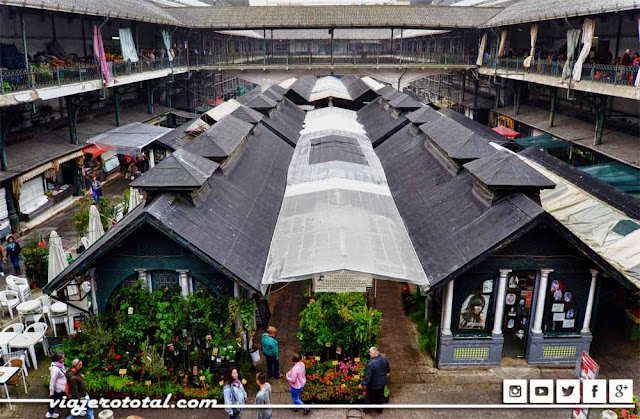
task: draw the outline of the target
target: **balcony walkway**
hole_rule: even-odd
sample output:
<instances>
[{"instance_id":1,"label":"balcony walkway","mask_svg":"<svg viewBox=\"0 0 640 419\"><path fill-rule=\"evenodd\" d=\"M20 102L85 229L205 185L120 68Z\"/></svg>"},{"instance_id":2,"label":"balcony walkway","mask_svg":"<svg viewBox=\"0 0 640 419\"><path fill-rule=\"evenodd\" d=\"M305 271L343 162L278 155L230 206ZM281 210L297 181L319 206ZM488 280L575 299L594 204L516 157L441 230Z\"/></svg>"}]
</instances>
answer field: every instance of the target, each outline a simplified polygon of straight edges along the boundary
<instances>
[{"instance_id":1,"label":"balcony walkway","mask_svg":"<svg viewBox=\"0 0 640 419\"><path fill-rule=\"evenodd\" d=\"M636 168L640 168L640 140L636 136L604 128L602 138L602 144L594 146L595 130L595 123L589 123L556 113L553 127L549 127L549 110L521 104L519 114L514 116L513 106L499 108L497 112L536 129L550 134L555 137L590 149Z\"/></svg>"}]
</instances>

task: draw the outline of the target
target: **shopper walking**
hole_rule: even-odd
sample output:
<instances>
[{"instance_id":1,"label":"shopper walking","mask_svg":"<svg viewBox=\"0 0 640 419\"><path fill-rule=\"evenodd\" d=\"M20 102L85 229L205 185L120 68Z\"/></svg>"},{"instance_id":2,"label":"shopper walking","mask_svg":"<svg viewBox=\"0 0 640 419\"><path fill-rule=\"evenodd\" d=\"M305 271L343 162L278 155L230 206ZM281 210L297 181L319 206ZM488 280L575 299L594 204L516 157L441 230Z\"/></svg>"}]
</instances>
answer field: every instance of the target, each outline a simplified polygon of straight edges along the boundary
<instances>
[{"instance_id":1,"label":"shopper walking","mask_svg":"<svg viewBox=\"0 0 640 419\"><path fill-rule=\"evenodd\" d=\"M84 374L79 373L82 369L83 365L82 361L78 359L73 359L70 370L67 374L67 378L72 399L77 400L85 400L87 404L90 398L85 387L83 382L84 378ZM80 415L71 415L66 419L75 419L79 417L86 416L87 419L94 419L94 414L93 409L87 406Z\"/></svg>"},{"instance_id":2,"label":"shopper walking","mask_svg":"<svg viewBox=\"0 0 640 419\"><path fill-rule=\"evenodd\" d=\"M304 405L300 397L306 383L306 368L300 355L294 354L291 359L294 365L287 373L286 376L291 388L291 394L294 405ZM304 415L307 415L310 411L308 408L303 408ZM297 408L293 410L297 411Z\"/></svg>"},{"instance_id":3,"label":"shopper walking","mask_svg":"<svg viewBox=\"0 0 640 419\"><path fill-rule=\"evenodd\" d=\"M225 405L244 405L247 398L247 394L240 379L238 370L233 366L225 375L224 380L223 393ZM225 410L230 418L238 419L240 416L242 409L238 408L226 408Z\"/></svg>"},{"instance_id":4,"label":"shopper walking","mask_svg":"<svg viewBox=\"0 0 640 419\"><path fill-rule=\"evenodd\" d=\"M13 236L9 236L7 240L7 244L6 249L7 256L10 260L14 268L14 273L20 276L21 272L19 260L21 249L20 245L15 240Z\"/></svg>"},{"instance_id":5,"label":"shopper walking","mask_svg":"<svg viewBox=\"0 0 640 419\"><path fill-rule=\"evenodd\" d=\"M381 355L377 347L370 347L369 352L370 359L365 368L364 378L362 382L359 386L359 389L366 388L366 398L365 402L368 404L382 404L384 400L384 389L387 384L387 375L390 371L387 358ZM383 409L381 408L377 408L378 413L382 413Z\"/></svg>"},{"instance_id":6,"label":"shopper walking","mask_svg":"<svg viewBox=\"0 0 640 419\"><path fill-rule=\"evenodd\" d=\"M92 194L94 202L98 206L99 202L101 194L101 183L97 180L96 176L93 176L91 184Z\"/></svg>"},{"instance_id":7,"label":"shopper walking","mask_svg":"<svg viewBox=\"0 0 640 419\"><path fill-rule=\"evenodd\" d=\"M262 350L266 358L268 378L280 379L283 375L279 372L279 347L278 342L275 337L277 332L276 328L272 326L268 326L261 339Z\"/></svg>"},{"instance_id":8,"label":"shopper walking","mask_svg":"<svg viewBox=\"0 0 640 419\"><path fill-rule=\"evenodd\" d=\"M67 377L64 365L65 353L61 351L55 352L52 357L52 363L49 369L50 373L49 396L53 400L60 400L66 396ZM60 415L55 412L55 406L50 406L46 414L46 418L56 418Z\"/></svg>"},{"instance_id":9,"label":"shopper walking","mask_svg":"<svg viewBox=\"0 0 640 419\"><path fill-rule=\"evenodd\" d=\"M256 382L259 387L259 390L256 396L255 403L257 405L271 405L271 386L267 381L267 377L264 372L260 372L256 374ZM265 408L263 409L256 409L257 415L257 419L272 419L272 410L269 408Z\"/></svg>"}]
</instances>

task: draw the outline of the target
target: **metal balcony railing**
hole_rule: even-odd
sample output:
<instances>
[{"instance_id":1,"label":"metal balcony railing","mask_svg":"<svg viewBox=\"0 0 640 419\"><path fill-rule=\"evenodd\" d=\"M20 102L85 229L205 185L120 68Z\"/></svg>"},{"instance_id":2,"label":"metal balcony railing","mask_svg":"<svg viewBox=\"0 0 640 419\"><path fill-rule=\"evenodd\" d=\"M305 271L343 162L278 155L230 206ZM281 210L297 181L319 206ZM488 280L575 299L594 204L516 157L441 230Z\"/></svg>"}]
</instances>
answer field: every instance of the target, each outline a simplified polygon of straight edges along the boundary
<instances>
[{"instance_id":1,"label":"metal balcony railing","mask_svg":"<svg viewBox=\"0 0 640 419\"><path fill-rule=\"evenodd\" d=\"M236 53L220 55L202 55L178 56L171 62L165 57L153 60L142 59L135 63L128 62L108 62L111 78L160 70L187 66L191 68L216 67L258 68L262 66L280 67L297 66L335 66L422 65L474 65L472 57L447 54L423 53L384 54L380 53L320 54L302 53L265 55L261 53ZM69 66L31 66L27 69L15 70L0 70L0 93L5 94L39 88L62 85L100 79L101 71L98 64L80 64Z\"/></svg>"},{"instance_id":2,"label":"metal balcony railing","mask_svg":"<svg viewBox=\"0 0 640 419\"><path fill-rule=\"evenodd\" d=\"M581 80L620 85L633 85L638 72L638 66L627 66L596 64L587 63L583 64ZM492 68L505 70L508 72L538 74L561 78L565 61L556 61L536 60L528 69L523 66L524 59L520 58L513 59L503 58L499 58L483 65ZM573 68L571 65L570 69L572 72Z\"/></svg>"}]
</instances>

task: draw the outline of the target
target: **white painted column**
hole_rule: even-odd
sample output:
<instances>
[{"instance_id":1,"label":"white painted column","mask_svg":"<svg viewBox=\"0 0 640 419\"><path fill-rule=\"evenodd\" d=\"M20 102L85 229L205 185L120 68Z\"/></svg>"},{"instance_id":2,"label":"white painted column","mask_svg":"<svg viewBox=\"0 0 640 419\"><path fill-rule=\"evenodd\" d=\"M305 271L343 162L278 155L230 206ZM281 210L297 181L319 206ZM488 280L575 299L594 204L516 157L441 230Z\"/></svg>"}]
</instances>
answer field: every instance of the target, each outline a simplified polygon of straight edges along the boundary
<instances>
[{"instance_id":1,"label":"white painted column","mask_svg":"<svg viewBox=\"0 0 640 419\"><path fill-rule=\"evenodd\" d=\"M534 316L534 321L532 329L532 333L541 334L542 332L542 323L543 319L545 302L548 289L548 277L551 272L553 272L553 269L540 269L540 280L537 289L537 299Z\"/></svg>"},{"instance_id":2,"label":"white painted column","mask_svg":"<svg viewBox=\"0 0 640 419\"><path fill-rule=\"evenodd\" d=\"M595 296L595 291L598 273L600 273L594 269L590 270L592 276L590 286L589 292L582 329L580 333L590 333L590 324L593 308Z\"/></svg>"},{"instance_id":3,"label":"white painted column","mask_svg":"<svg viewBox=\"0 0 640 419\"><path fill-rule=\"evenodd\" d=\"M150 168L153 168L155 165L155 158L154 149L150 147L148 155L149 159Z\"/></svg>"},{"instance_id":4,"label":"white painted column","mask_svg":"<svg viewBox=\"0 0 640 419\"><path fill-rule=\"evenodd\" d=\"M138 279L149 292L152 292L152 287L150 275L147 275L147 273L146 269L135 269L135 270L138 274Z\"/></svg>"},{"instance_id":5,"label":"white painted column","mask_svg":"<svg viewBox=\"0 0 640 419\"><path fill-rule=\"evenodd\" d=\"M181 292L182 296L186 298L190 294L189 277L189 270L185 269L180 269L175 271L179 273L179 283L181 288Z\"/></svg>"},{"instance_id":6,"label":"white painted column","mask_svg":"<svg viewBox=\"0 0 640 419\"><path fill-rule=\"evenodd\" d=\"M452 307L453 299L454 282L453 280L446 284L445 293L444 304L442 312L442 335L452 335L451 328Z\"/></svg>"},{"instance_id":7,"label":"white painted column","mask_svg":"<svg viewBox=\"0 0 640 419\"><path fill-rule=\"evenodd\" d=\"M494 318L494 323L492 333L492 335L502 335L502 325L504 314L504 309L506 294L506 289L507 275L513 270L509 269L500 269L499 272L500 272L498 282L498 289L496 297L496 308Z\"/></svg>"}]
</instances>

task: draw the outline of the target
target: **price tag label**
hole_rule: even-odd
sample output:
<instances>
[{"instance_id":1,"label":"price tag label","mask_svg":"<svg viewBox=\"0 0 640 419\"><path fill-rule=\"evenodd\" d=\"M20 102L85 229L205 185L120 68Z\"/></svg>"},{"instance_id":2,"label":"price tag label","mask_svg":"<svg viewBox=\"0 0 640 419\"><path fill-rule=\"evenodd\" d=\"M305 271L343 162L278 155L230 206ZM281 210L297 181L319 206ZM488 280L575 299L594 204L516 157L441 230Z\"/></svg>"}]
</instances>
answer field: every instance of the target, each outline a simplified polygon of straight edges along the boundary
<instances>
[{"instance_id":1,"label":"price tag label","mask_svg":"<svg viewBox=\"0 0 640 419\"><path fill-rule=\"evenodd\" d=\"M225 385L224 384L224 381L220 381L219 384L221 386Z\"/></svg>"},{"instance_id":2,"label":"price tag label","mask_svg":"<svg viewBox=\"0 0 640 419\"><path fill-rule=\"evenodd\" d=\"M216 356L218 355L219 350L217 347L213 349L213 355Z\"/></svg>"},{"instance_id":3,"label":"price tag label","mask_svg":"<svg viewBox=\"0 0 640 419\"><path fill-rule=\"evenodd\" d=\"M151 386L151 382L152 383L150 380L146 380L148 381L145 381L145 385L147 386Z\"/></svg>"},{"instance_id":4,"label":"price tag label","mask_svg":"<svg viewBox=\"0 0 640 419\"><path fill-rule=\"evenodd\" d=\"M354 361L357 363L361 362L360 361L360 359L361 358L358 357L354 358Z\"/></svg>"},{"instance_id":5,"label":"price tag label","mask_svg":"<svg viewBox=\"0 0 640 419\"><path fill-rule=\"evenodd\" d=\"M314 357L317 362L320 362L321 358L318 356L316 356Z\"/></svg>"},{"instance_id":6,"label":"price tag label","mask_svg":"<svg viewBox=\"0 0 640 419\"><path fill-rule=\"evenodd\" d=\"M339 365L338 364L338 361L334 360L333 362L332 360L332 365L335 366Z\"/></svg>"},{"instance_id":7,"label":"price tag label","mask_svg":"<svg viewBox=\"0 0 640 419\"><path fill-rule=\"evenodd\" d=\"M243 385L246 385L247 384L247 380L246 379L242 379L241 381Z\"/></svg>"},{"instance_id":8,"label":"price tag label","mask_svg":"<svg viewBox=\"0 0 640 419\"><path fill-rule=\"evenodd\" d=\"M128 307L127 311L129 315L132 315L134 312L134 307Z\"/></svg>"},{"instance_id":9,"label":"price tag label","mask_svg":"<svg viewBox=\"0 0 640 419\"><path fill-rule=\"evenodd\" d=\"M202 380L203 382L207 379L206 378L205 376L201 376L199 377L201 382Z\"/></svg>"},{"instance_id":10,"label":"price tag label","mask_svg":"<svg viewBox=\"0 0 640 419\"><path fill-rule=\"evenodd\" d=\"M127 373L127 369L119 369L119 375L126 375Z\"/></svg>"}]
</instances>

